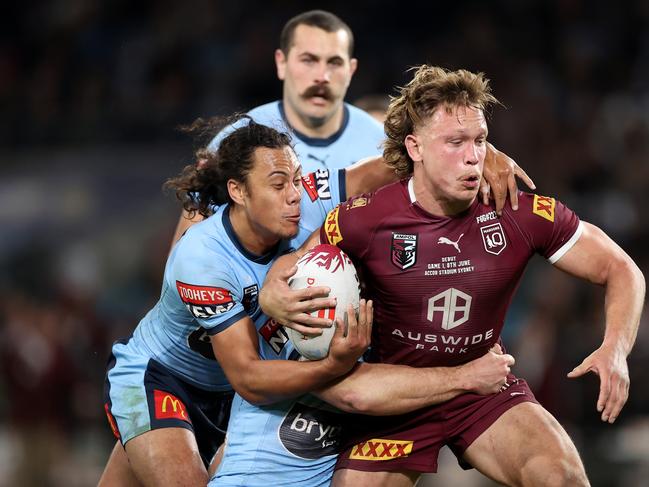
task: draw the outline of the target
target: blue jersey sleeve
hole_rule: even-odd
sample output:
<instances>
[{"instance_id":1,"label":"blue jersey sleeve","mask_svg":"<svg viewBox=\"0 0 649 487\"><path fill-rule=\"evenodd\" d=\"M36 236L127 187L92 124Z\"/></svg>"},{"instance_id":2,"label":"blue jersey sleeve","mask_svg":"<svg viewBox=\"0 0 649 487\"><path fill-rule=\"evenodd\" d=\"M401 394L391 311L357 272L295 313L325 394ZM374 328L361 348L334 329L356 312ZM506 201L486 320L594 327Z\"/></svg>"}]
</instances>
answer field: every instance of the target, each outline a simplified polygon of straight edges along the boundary
<instances>
[{"instance_id":1,"label":"blue jersey sleeve","mask_svg":"<svg viewBox=\"0 0 649 487\"><path fill-rule=\"evenodd\" d=\"M211 335L217 334L243 318L248 316L242 304L243 296L242 288L234 272L228 272L230 268L227 256L221 256L206 252L199 246L185 244L178 250L172 270L173 289L197 323Z\"/></svg>"}]
</instances>

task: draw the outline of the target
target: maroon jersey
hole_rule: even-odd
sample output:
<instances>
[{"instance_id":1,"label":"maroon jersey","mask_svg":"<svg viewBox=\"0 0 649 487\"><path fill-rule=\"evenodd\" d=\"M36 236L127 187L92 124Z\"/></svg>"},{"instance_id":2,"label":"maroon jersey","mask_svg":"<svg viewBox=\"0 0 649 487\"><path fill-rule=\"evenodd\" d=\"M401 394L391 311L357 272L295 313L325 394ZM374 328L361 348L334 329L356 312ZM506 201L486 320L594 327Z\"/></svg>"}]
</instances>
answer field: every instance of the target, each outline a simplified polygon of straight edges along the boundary
<instances>
[{"instance_id":1,"label":"maroon jersey","mask_svg":"<svg viewBox=\"0 0 649 487\"><path fill-rule=\"evenodd\" d=\"M508 204L499 219L494 209L475 201L468 210L454 217L435 216L424 210L415 200L412 184L405 180L387 186L375 192L350 199L330 212L321 230L321 241L336 245L347 253L360 269L367 287L367 296L375 302L374 329L370 361L397 363L415 366L453 366L480 357L499 340L506 312L528 261L537 252L554 264L577 240L581 232L580 220L572 211L552 198L519 192L519 210L514 212Z\"/></svg>"}]
</instances>

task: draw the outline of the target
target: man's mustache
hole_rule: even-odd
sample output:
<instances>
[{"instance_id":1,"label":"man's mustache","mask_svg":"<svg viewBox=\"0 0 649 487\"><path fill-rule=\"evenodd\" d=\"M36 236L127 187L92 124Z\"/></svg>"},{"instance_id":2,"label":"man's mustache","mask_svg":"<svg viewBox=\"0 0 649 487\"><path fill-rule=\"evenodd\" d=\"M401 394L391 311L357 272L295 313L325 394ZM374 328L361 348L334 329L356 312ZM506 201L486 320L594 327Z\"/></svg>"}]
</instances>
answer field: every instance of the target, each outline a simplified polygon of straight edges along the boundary
<instances>
[{"instance_id":1,"label":"man's mustache","mask_svg":"<svg viewBox=\"0 0 649 487\"><path fill-rule=\"evenodd\" d=\"M306 89L302 94L302 98L309 98L317 96L330 100L334 97L331 91L328 86L324 85L313 85Z\"/></svg>"}]
</instances>

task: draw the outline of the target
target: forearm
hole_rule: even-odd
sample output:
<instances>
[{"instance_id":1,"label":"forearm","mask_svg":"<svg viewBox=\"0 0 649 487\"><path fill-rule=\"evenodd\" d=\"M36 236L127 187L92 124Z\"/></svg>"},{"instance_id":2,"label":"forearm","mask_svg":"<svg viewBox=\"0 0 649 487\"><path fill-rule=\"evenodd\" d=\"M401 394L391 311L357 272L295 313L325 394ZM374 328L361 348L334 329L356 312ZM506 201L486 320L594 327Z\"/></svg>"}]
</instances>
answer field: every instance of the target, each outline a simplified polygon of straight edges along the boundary
<instances>
[{"instance_id":1,"label":"forearm","mask_svg":"<svg viewBox=\"0 0 649 487\"><path fill-rule=\"evenodd\" d=\"M401 365L359 363L350 373L314 393L319 397L343 411L377 416L403 414L427 406L447 401L470 390L462 374L462 367L417 368Z\"/></svg>"},{"instance_id":2,"label":"forearm","mask_svg":"<svg viewBox=\"0 0 649 487\"><path fill-rule=\"evenodd\" d=\"M605 309L606 323L605 335L602 345L611 348L627 357L630 352L635 341L645 297L645 280L641 271L626 254L622 257L611 262L606 283Z\"/></svg>"},{"instance_id":3,"label":"forearm","mask_svg":"<svg viewBox=\"0 0 649 487\"><path fill-rule=\"evenodd\" d=\"M300 395L321 387L347 372L349 368L341 368L340 364L333 364L327 359L316 361L264 360L251 360L244 368L227 375L236 392L249 402L255 404L268 404Z\"/></svg>"}]
</instances>

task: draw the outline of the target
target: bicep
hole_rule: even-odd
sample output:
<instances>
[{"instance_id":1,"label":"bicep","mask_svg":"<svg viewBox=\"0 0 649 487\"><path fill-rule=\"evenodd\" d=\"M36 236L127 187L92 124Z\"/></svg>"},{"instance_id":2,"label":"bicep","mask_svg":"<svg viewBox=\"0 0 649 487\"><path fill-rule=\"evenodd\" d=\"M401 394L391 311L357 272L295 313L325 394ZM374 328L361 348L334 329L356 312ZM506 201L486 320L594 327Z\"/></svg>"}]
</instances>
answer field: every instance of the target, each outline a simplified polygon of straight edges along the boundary
<instances>
[{"instance_id":1,"label":"bicep","mask_svg":"<svg viewBox=\"0 0 649 487\"><path fill-rule=\"evenodd\" d=\"M347 168L345 176L346 193L348 197L356 196L361 194L375 191L381 187L398 180L399 179L394 170L386 164L382 156L374 156L362 160Z\"/></svg>"},{"instance_id":2,"label":"bicep","mask_svg":"<svg viewBox=\"0 0 649 487\"><path fill-rule=\"evenodd\" d=\"M577 241L554 265L563 271L575 276L597 284L605 284L610 266L617 262L626 258L625 252L609 237L600 228L586 222L582 222L582 233Z\"/></svg>"}]
</instances>

